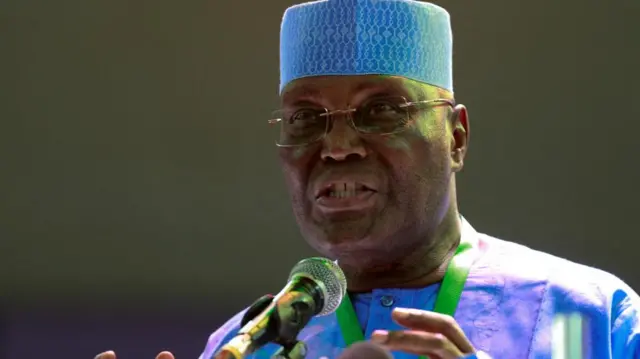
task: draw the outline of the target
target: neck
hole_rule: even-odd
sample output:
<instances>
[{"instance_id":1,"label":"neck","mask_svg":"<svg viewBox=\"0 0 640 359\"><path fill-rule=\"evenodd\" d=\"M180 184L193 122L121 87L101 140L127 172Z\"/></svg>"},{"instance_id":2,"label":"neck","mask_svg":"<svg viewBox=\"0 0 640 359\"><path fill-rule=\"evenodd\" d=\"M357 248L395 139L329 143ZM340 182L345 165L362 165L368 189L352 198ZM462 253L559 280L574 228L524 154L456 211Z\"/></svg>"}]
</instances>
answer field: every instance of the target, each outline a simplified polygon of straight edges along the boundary
<instances>
[{"instance_id":1,"label":"neck","mask_svg":"<svg viewBox=\"0 0 640 359\"><path fill-rule=\"evenodd\" d=\"M360 258L367 258L367 263L339 262L347 278L348 288L350 292L366 292L376 288L414 288L423 287L442 280L447 267L459 244L461 236L461 229L457 206L451 205L440 224L429 236L430 238L423 241L424 245L408 250L402 250L402 255L396 260L389 260L390 255L388 251L382 251L385 253L360 253Z\"/></svg>"}]
</instances>

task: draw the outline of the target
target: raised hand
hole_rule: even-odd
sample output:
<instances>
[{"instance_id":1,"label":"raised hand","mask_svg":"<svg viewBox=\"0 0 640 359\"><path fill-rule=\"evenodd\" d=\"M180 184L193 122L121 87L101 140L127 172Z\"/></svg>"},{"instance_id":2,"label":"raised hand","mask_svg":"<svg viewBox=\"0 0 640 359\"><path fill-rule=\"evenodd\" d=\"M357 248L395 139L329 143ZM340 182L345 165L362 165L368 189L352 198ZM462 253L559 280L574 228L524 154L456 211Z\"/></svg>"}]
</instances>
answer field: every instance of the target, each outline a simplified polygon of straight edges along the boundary
<instances>
[{"instance_id":1,"label":"raised hand","mask_svg":"<svg viewBox=\"0 0 640 359\"><path fill-rule=\"evenodd\" d=\"M428 356L432 359L452 359L464 357L476 351L460 327L452 317L433 312L415 309L396 308L392 313L392 318L399 324L407 328L407 330L393 331L376 330L372 335L372 340L390 350Z\"/></svg>"},{"instance_id":2,"label":"raised hand","mask_svg":"<svg viewBox=\"0 0 640 359\"><path fill-rule=\"evenodd\" d=\"M117 359L115 352L111 351L107 351L97 355L94 359ZM175 359L174 355L171 353L167 351L163 351L158 354L155 359Z\"/></svg>"}]
</instances>

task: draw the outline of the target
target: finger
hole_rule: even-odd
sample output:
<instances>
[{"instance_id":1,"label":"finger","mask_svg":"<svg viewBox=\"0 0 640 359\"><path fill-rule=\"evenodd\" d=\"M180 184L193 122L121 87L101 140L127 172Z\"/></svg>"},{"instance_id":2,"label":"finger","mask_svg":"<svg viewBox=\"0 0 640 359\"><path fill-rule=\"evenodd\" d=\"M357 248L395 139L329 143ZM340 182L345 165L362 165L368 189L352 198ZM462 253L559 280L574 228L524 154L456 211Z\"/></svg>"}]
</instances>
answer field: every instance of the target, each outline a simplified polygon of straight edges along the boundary
<instances>
[{"instance_id":1,"label":"finger","mask_svg":"<svg viewBox=\"0 0 640 359\"><path fill-rule=\"evenodd\" d=\"M106 351L104 352L99 354L93 359L116 359L116 357L115 352L111 351Z\"/></svg>"},{"instance_id":2,"label":"finger","mask_svg":"<svg viewBox=\"0 0 640 359\"><path fill-rule=\"evenodd\" d=\"M392 313L392 317L397 323L410 329L427 332L443 334L446 337L464 353L474 353L475 349L453 317L438 313L415 309L397 308Z\"/></svg>"},{"instance_id":3,"label":"finger","mask_svg":"<svg viewBox=\"0 0 640 359\"><path fill-rule=\"evenodd\" d=\"M426 355L433 358L450 359L456 359L465 355L455 345L442 334L419 331L390 331L376 330L372 335L372 340L378 344L382 345L389 350L398 351L419 355Z\"/></svg>"},{"instance_id":4,"label":"finger","mask_svg":"<svg viewBox=\"0 0 640 359\"><path fill-rule=\"evenodd\" d=\"M175 359L175 358L172 353L167 351L164 351L160 353L156 356L156 359Z\"/></svg>"}]
</instances>

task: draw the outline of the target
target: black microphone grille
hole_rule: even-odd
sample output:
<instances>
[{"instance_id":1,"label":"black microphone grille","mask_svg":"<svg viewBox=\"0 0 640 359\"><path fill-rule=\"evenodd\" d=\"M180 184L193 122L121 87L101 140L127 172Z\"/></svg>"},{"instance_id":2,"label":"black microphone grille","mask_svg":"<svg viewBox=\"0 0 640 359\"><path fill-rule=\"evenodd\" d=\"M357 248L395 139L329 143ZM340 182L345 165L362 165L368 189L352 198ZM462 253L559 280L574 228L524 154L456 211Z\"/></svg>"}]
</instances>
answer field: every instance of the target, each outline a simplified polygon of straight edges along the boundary
<instances>
[{"instance_id":1,"label":"black microphone grille","mask_svg":"<svg viewBox=\"0 0 640 359\"><path fill-rule=\"evenodd\" d=\"M370 342L363 341L355 343L343 351L337 359L393 359L393 357L389 351L378 345L374 344Z\"/></svg>"},{"instance_id":2,"label":"black microphone grille","mask_svg":"<svg viewBox=\"0 0 640 359\"><path fill-rule=\"evenodd\" d=\"M324 297L324 305L318 316L328 315L334 312L340 304L346 292L347 285L345 275L339 266L334 262L326 258L318 257L313 257L302 260L293 267L289 276L289 281L297 276L303 276L311 279L317 282L322 289Z\"/></svg>"}]
</instances>

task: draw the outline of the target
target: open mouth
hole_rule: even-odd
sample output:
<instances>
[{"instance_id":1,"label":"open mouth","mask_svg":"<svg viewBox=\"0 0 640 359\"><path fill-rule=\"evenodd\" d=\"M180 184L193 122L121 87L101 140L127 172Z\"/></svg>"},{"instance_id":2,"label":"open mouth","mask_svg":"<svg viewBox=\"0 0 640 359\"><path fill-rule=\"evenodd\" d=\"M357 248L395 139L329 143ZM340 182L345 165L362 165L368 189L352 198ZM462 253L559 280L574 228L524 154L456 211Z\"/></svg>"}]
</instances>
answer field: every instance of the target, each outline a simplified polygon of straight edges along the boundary
<instances>
[{"instance_id":1,"label":"open mouth","mask_svg":"<svg viewBox=\"0 0 640 359\"><path fill-rule=\"evenodd\" d=\"M332 183L322 188L316 195L316 199L325 198L347 198L356 197L364 193L375 192L376 191L362 184L353 182L339 182L337 183Z\"/></svg>"}]
</instances>

